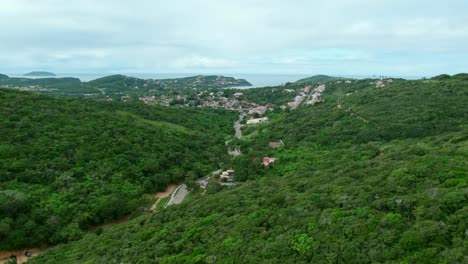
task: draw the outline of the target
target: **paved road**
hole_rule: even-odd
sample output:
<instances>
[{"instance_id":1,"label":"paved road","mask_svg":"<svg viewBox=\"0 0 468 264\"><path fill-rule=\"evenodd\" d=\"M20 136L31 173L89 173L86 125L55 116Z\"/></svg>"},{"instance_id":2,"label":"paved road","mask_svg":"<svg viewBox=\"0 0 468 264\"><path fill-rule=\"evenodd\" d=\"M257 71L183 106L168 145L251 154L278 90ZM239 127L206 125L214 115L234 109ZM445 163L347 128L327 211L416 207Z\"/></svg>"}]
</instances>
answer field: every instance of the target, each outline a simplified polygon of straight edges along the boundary
<instances>
[{"instance_id":1,"label":"paved road","mask_svg":"<svg viewBox=\"0 0 468 264\"><path fill-rule=\"evenodd\" d=\"M242 136L240 121L243 119L243 115L240 115L239 118L239 120L234 123L235 135L236 138L240 139Z\"/></svg>"},{"instance_id":2,"label":"paved road","mask_svg":"<svg viewBox=\"0 0 468 264\"><path fill-rule=\"evenodd\" d=\"M184 184L180 184L176 189L172 194L172 195L169 201L166 205L165 207L182 203L182 202L188 194L189 192L186 185Z\"/></svg>"},{"instance_id":3,"label":"paved road","mask_svg":"<svg viewBox=\"0 0 468 264\"><path fill-rule=\"evenodd\" d=\"M206 176L197 180L197 182L200 186L201 188L205 189L212 177L212 176L217 175L219 175L222 171L222 169L219 169Z\"/></svg>"},{"instance_id":4,"label":"paved road","mask_svg":"<svg viewBox=\"0 0 468 264\"><path fill-rule=\"evenodd\" d=\"M235 133L235 137L239 139L242 137L242 133L240 127L240 123L241 122L237 121L234 123Z\"/></svg>"}]
</instances>

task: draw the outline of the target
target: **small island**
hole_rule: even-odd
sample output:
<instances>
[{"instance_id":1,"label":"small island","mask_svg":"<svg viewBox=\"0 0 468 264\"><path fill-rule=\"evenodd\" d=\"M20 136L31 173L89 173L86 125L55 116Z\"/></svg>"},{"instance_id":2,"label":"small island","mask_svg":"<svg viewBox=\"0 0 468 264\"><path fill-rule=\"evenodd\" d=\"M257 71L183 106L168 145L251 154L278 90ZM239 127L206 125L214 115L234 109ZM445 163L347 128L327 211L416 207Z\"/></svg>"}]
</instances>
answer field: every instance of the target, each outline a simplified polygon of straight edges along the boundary
<instances>
[{"instance_id":1,"label":"small island","mask_svg":"<svg viewBox=\"0 0 468 264\"><path fill-rule=\"evenodd\" d=\"M28 73L27 73L22 76L26 76L41 77L48 77L55 76L57 75L51 72L43 71L33 71Z\"/></svg>"}]
</instances>

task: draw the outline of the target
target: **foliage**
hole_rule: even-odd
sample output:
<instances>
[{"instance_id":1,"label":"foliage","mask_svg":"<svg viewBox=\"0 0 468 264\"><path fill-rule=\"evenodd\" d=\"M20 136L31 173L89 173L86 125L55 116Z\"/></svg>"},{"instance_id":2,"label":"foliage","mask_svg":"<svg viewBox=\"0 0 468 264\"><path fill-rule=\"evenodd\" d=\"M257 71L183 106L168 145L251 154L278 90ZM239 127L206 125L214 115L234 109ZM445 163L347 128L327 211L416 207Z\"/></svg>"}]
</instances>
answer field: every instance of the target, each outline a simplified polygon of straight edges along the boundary
<instances>
[{"instance_id":1,"label":"foliage","mask_svg":"<svg viewBox=\"0 0 468 264\"><path fill-rule=\"evenodd\" d=\"M124 104L74 99L62 99L0 89L0 217L0 245L3 250L38 245L44 242L52 244L79 239L83 231L95 225L125 216L146 204L147 200L142 194L162 191L170 183L182 181L188 172L204 176L228 158L223 145L225 136L232 133L232 123L235 117L233 113L212 110L178 109L137 104Z\"/></svg>"},{"instance_id":2,"label":"foliage","mask_svg":"<svg viewBox=\"0 0 468 264\"><path fill-rule=\"evenodd\" d=\"M99 235L87 234L82 240L68 244L32 259L31 263L94 263L98 262L113 263L129 262L152 263L459 263L466 262L468 208L466 204L468 139L466 123L468 110L465 106L468 91L466 82L460 79L407 81L401 80L384 80L385 87L375 88L375 80L368 79L344 83L328 82L321 103L281 113L272 113L270 123L259 125L248 137L231 142L240 146L243 154L233 159L230 164L236 169L236 179L244 182L232 187L223 187L213 183L208 186L208 190L192 194L189 201L152 214L142 215L125 224L112 227ZM267 167L260 165L264 156L278 158L275 163ZM274 149L268 147L268 142L282 139L285 145ZM21 205L22 196L15 193L10 193L17 201ZM9 155L9 149L3 149L4 155Z\"/></svg>"}]
</instances>

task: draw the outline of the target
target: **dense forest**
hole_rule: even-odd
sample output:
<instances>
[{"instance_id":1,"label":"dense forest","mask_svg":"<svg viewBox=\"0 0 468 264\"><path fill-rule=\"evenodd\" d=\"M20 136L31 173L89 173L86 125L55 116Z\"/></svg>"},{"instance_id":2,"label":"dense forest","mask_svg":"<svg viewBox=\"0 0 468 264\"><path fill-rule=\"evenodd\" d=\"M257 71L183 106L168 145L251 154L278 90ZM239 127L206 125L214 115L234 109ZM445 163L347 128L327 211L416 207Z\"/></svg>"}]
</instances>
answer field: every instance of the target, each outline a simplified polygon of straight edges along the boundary
<instances>
[{"instance_id":1,"label":"dense forest","mask_svg":"<svg viewBox=\"0 0 468 264\"><path fill-rule=\"evenodd\" d=\"M237 114L212 110L171 108L138 104L126 104L78 99L55 98L0 88L0 249L15 249L47 243L55 244L78 239L91 227L132 213L136 214L152 201L152 193L163 190L168 184L183 181L186 176L200 177L216 169L228 159L224 146L225 137L232 134L232 124Z\"/></svg>"},{"instance_id":2,"label":"dense forest","mask_svg":"<svg viewBox=\"0 0 468 264\"><path fill-rule=\"evenodd\" d=\"M385 86L376 87L377 80L361 80L350 83L329 82L320 103L283 111L276 110L267 114L272 121L244 130L244 137L229 142L241 148L243 155L228 161L236 171L236 180L242 182L235 186L223 187L213 182L207 188L193 193L185 203L154 213L144 214L124 224L112 227L99 234L89 233L82 240L63 245L32 259L31 263L466 263L468 243L466 232L468 220L467 190L468 146L467 108L468 82L465 75L439 76L430 80L384 80ZM260 165L264 156L277 158L276 162L267 167ZM282 140L285 145L270 149L269 142Z\"/></svg>"}]
</instances>

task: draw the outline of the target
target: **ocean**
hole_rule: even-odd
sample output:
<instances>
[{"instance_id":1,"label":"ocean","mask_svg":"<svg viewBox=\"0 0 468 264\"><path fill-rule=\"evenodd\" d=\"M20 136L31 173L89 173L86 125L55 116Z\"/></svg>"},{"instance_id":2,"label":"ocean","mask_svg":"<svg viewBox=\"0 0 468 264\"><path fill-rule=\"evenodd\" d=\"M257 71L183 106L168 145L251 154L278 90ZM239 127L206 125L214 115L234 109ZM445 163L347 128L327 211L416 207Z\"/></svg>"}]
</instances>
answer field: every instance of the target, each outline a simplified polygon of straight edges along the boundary
<instances>
[{"instance_id":1,"label":"ocean","mask_svg":"<svg viewBox=\"0 0 468 264\"><path fill-rule=\"evenodd\" d=\"M251 88L282 85L288 82L294 82L300 79L312 76L317 74L228 74L224 73L220 75L245 79L250 82L253 86L249 87L239 87L242 88ZM212 74L186 73L119 73L127 76L145 79L160 79L177 78L188 77L198 75L219 75L217 73ZM83 82L94 80L103 77L108 76L113 74L94 74L72 73L57 73L56 78L67 77L73 77L78 78ZM375 75L331 75L333 76L337 76L357 79L370 78L379 78ZM416 79L423 78L419 76L390 76L393 78ZM24 77L20 74L7 74L11 77ZM27 78L45 78L43 77L26 77Z\"/></svg>"}]
</instances>

